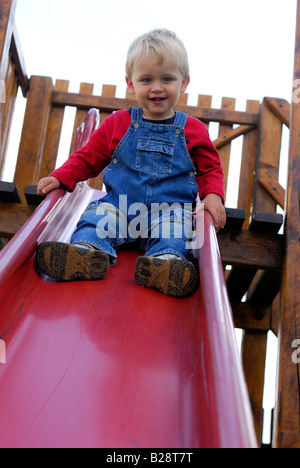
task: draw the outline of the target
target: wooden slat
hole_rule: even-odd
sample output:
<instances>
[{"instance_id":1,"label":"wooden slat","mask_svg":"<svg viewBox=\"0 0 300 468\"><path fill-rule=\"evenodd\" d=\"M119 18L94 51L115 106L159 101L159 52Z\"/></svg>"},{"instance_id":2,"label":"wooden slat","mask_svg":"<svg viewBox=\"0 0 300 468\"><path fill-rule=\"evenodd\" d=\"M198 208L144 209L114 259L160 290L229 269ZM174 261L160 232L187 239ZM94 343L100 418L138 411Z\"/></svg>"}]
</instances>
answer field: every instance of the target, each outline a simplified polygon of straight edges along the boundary
<instances>
[{"instance_id":1,"label":"wooden slat","mask_svg":"<svg viewBox=\"0 0 300 468\"><path fill-rule=\"evenodd\" d=\"M281 296L282 302L279 335L279 360L278 391L276 407L275 442L277 448L300 448L300 389L299 366L300 362L298 354L300 334L300 289L299 285L300 273L300 193L299 186L300 164L300 107L298 103L292 102L291 112L289 158L288 182L286 212L286 256L284 264ZM294 75L294 80L300 80L300 0L297 1L297 20Z\"/></svg>"},{"instance_id":2,"label":"wooden slat","mask_svg":"<svg viewBox=\"0 0 300 468\"><path fill-rule=\"evenodd\" d=\"M98 177L89 180L89 186L97 190L102 190L103 186L103 171L102 173L98 175ZM110 85L103 85L102 90L102 96L113 98L115 98L116 90L116 86ZM101 111L100 114L100 124L104 121L106 117L107 117L112 114L109 112Z\"/></svg>"},{"instance_id":3,"label":"wooden slat","mask_svg":"<svg viewBox=\"0 0 300 468\"><path fill-rule=\"evenodd\" d=\"M224 177L225 194L226 196L229 168L230 157L231 145L230 140L225 146L219 146L219 152L223 169ZM232 130L232 124L220 124L219 131L218 140L222 142L222 138ZM229 98L222 98L222 109L229 110L235 110L235 103L236 103L235 99Z\"/></svg>"},{"instance_id":4,"label":"wooden slat","mask_svg":"<svg viewBox=\"0 0 300 468\"><path fill-rule=\"evenodd\" d=\"M113 112L120 109L126 109L137 104L135 99L123 99L117 98L113 99L100 96L85 96L80 94L59 92L53 91L52 103L58 106L69 106L76 107L87 110L93 107L109 112ZM219 122L223 124L232 124L253 125L254 127L258 125L259 114L227 110L223 109L211 109L179 105L174 108L205 122Z\"/></svg>"},{"instance_id":5,"label":"wooden slat","mask_svg":"<svg viewBox=\"0 0 300 468\"><path fill-rule=\"evenodd\" d=\"M180 105L187 106L188 98L188 93L181 93L179 96L179 98L177 102L177 105Z\"/></svg>"},{"instance_id":6,"label":"wooden slat","mask_svg":"<svg viewBox=\"0 0 300 468\"><path fill-rule=\"evenodd\" d=\"M116 90L116 86L112 85L103 85L102 90L102 96L113 98L115 98ZM100 111L100 123L101 125L105 118L112 114L109 112L102 111L101 113Z\"/></svg>"},{"instance_id":7,"label":"wooden slat","mask_svg":"<svg viewBox=\"0 0 300 468\"><path fill-rule=\"evenodd\" d=\"M250 218L252 205L252 201L254 178L256 156L258 132L256 128L251 133L247 133L244 137L242 153L240 176L239 184L238 205L237 203L238 208L246 210L246 222L245 227L247 228L250 223ZM246 111L252 113L259 112L261 102L257 101L247 100Z\"/></svg>"},{"instance_id":8,"label":"wooden slat","mask_svg":"<svg viewBox=\"0 0 300 468\"><path fill-rule=\"evenodd\" d=\"M34 76L30 79L30 89L28 95L27 103L24 120L14 181L18 185L22 199L25 203L24 190L27 185L36 185L39 177L39 171L45 140L47 128L51 107L51 96L53 87L51 78Z\"/></svg>"},{"instance_id":9,"label":"wooden slat","mask_svg":"<svg viewBox=\"0 0 300 468\"><path fill-rule=\"evenodd\" d=\"M86 110L78 107L76 105L77 109L74 122L73 131L70 147L69 154L72 154L75 140L76 132L79 127L84 120L87 114ZM85 97L86 98L90 98L88 97L93 96L94 84L86 83L81 83L80 86L80 95ZM54 91L53 94L55 94L55 92L60 92L58 91ZM95 106L90 106L93 107Z\"/></svg>"},{"instance_id":10,"label":"wooden slat","mask_svg":"<svg viewBox=\"0 0 300 468\"><path fill-rule=\"evenodd\" d=\"M277 205L272 196L269 195L258 182L259 179L270 179L278 182L282 132L282 122L271 112L264 98L261 108L261 119L259 131L258 150L255 172L255 181L253 197L253 212L258 211L275 212Z\"/></svg>"},{"instance_id":11,"label":"wooden slat","mask_svg":"<svg viewBox=\"0 0 300 468\"><path fill-rule=\"evenodd\" d=\"M58 151L64 116L65 108L53 107L52 106L49 119L47 135L46 135L44 151L43 153L40 171L39 178L40 179L47 176L54 171L56 164L57 155ZM57 80L54 89L62 91L67 91L69 86L69 81L63 80Z\"/></svg>"},{"instance_id":12,"label":"wooden slat","mask_svg":"<svg viewBox=\"0 0 300 468\"><path fill-rule=\"evenodd\" d=\"M132 106L136 106L137 104L136 96L131 94L128 89L127 87L126 90L125 99L128 100L132 101L131 104ZM129 105L128 107L130 107Z\"/></svg>"},{"instance_id":13,"label":"wooden slat","mask_svg":"<svg viewBox=\"0 0 300 468\"><path fill-rule=\"evenodd\" d=\"M212 100L212 96L210 95L198 95L198 107L207 108L211 108ZM206 122L206 125L209 130L209 122Z\"/></svg>"}]
</instances>

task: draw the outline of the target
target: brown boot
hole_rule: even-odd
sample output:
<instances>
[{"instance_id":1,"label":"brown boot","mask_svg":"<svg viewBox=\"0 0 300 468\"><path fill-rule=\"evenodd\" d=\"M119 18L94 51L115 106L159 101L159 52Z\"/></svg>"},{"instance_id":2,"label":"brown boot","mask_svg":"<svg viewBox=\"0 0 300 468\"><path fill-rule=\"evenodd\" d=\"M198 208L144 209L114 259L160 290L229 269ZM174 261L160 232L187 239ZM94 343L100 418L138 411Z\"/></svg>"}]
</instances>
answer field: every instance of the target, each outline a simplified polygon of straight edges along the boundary
<instances>
[{"instance_id":1,"label":"brown boot","mask_svg":"<svg viewBox=\"0 0 300 468\"><path fill-rule=\"evenodd\" d=\"M136 262L135 267L135 278L138 285L145 287L155 289L164 294L172 297L181 298L190 296L197 290L199 283L198 271L193 263L179 259L175 259L163 260L156 257L139 257Z\"/></svg>"},{"instance_id":2,"label":"brown boot","mask_svg":"<svg viewBox=\"0 0 300 468\"><path fill-rule=\"evenodd\" d=\"M39 245L36 254L36 263L39 270L44 274L54 279L61 281L90 280L99 280L105 277L108 271L109 265L109 257L106 253L96 249L77 245L73 245L57 242L47 242Z\"/></svg>"}]
</instances>

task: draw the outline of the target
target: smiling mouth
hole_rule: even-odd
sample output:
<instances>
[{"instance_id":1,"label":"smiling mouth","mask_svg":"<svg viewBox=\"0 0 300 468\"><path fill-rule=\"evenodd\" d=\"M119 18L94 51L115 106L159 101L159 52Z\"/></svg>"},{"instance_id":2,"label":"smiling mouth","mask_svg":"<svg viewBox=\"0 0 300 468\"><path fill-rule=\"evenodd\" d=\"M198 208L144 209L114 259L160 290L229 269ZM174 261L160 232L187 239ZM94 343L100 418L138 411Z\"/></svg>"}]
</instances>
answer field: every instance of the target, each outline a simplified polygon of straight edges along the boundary
<instances>
[{"instance_id":1,"label":"smiling mouth","mask_svg":"<svg viewBox=\"0 0 300 468\"><path fill-rule=\"evenodd\" d=\"M151 98L149 99L153 102L159 103L162 102L167 98L159 97L153 97L155 98Z\"/></svg>"}]
</instances>

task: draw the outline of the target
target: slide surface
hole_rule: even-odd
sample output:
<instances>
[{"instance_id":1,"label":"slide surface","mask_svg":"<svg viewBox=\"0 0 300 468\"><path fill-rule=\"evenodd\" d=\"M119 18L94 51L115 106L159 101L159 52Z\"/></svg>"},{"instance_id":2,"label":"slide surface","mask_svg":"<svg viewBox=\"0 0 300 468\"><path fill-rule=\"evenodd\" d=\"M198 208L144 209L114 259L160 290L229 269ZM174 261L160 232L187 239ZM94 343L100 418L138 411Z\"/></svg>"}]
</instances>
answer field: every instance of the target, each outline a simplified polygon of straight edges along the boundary
<instances>
[{"instance_id":1,"label":"slide surface","mask_svg":"<svg viewBox=\"0 0 300 468\"><path fill-rule=\"evenodd\" d=\"M28 447L185 448L212 447L256 447L250 406L238 352L217 241L211 218L207 212L201 212L202 219L197 218L198 235L204 236L204 246L198 250L201 273L200 289L188 299L174 299L136 285L134 278L134 263L140 251L121 251L116 266L110 269L107 278L98 282L83 282L63 283L46 281L37 274L34 265L34 253L38 243L49 240L68 241L80 215L91 200L99 198L102 194L81 183L71 195L58 190L50 194L23 228L0 253L0 337L6 363L0 363L0 448Z\"/></svg>"}]
</instances>

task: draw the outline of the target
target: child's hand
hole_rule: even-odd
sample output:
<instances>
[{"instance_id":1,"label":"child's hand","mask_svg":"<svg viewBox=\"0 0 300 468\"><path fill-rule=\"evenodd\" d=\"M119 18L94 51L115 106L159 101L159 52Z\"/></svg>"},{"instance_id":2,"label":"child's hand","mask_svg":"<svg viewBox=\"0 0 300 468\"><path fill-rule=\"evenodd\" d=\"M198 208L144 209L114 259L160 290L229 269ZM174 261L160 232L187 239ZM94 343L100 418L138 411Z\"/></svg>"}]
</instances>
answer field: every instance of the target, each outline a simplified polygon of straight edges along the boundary
<instances>
[{"instance_id":1,"label":"child's hand","mask_svg":"<svg viewBox=\"0 0 300 468\"><path fill-rule=\"evenodd\" d=\"M48 194L50 192L60 187L60 182L54 177L50 176L42 179L39 181L37 189L37 193L44 196Z\"/></svg>"},{"instance_id":2,"label":"child's hand","mask_svg":"<svg viewBox=\"0 0 300 468\"><path fill-rule=\"evenodd\" d=\"M219 195L211 193L206 196L202 201L202 203L199 207L203 204L204 204L204 209L208 211L209 211L213 218L215 226L217 232L225 226L226 222L226 213L224 205L223 205L221 197ZM197 213L197 209L196 207L195 214Z\"/></svg>"}]
</instances>

